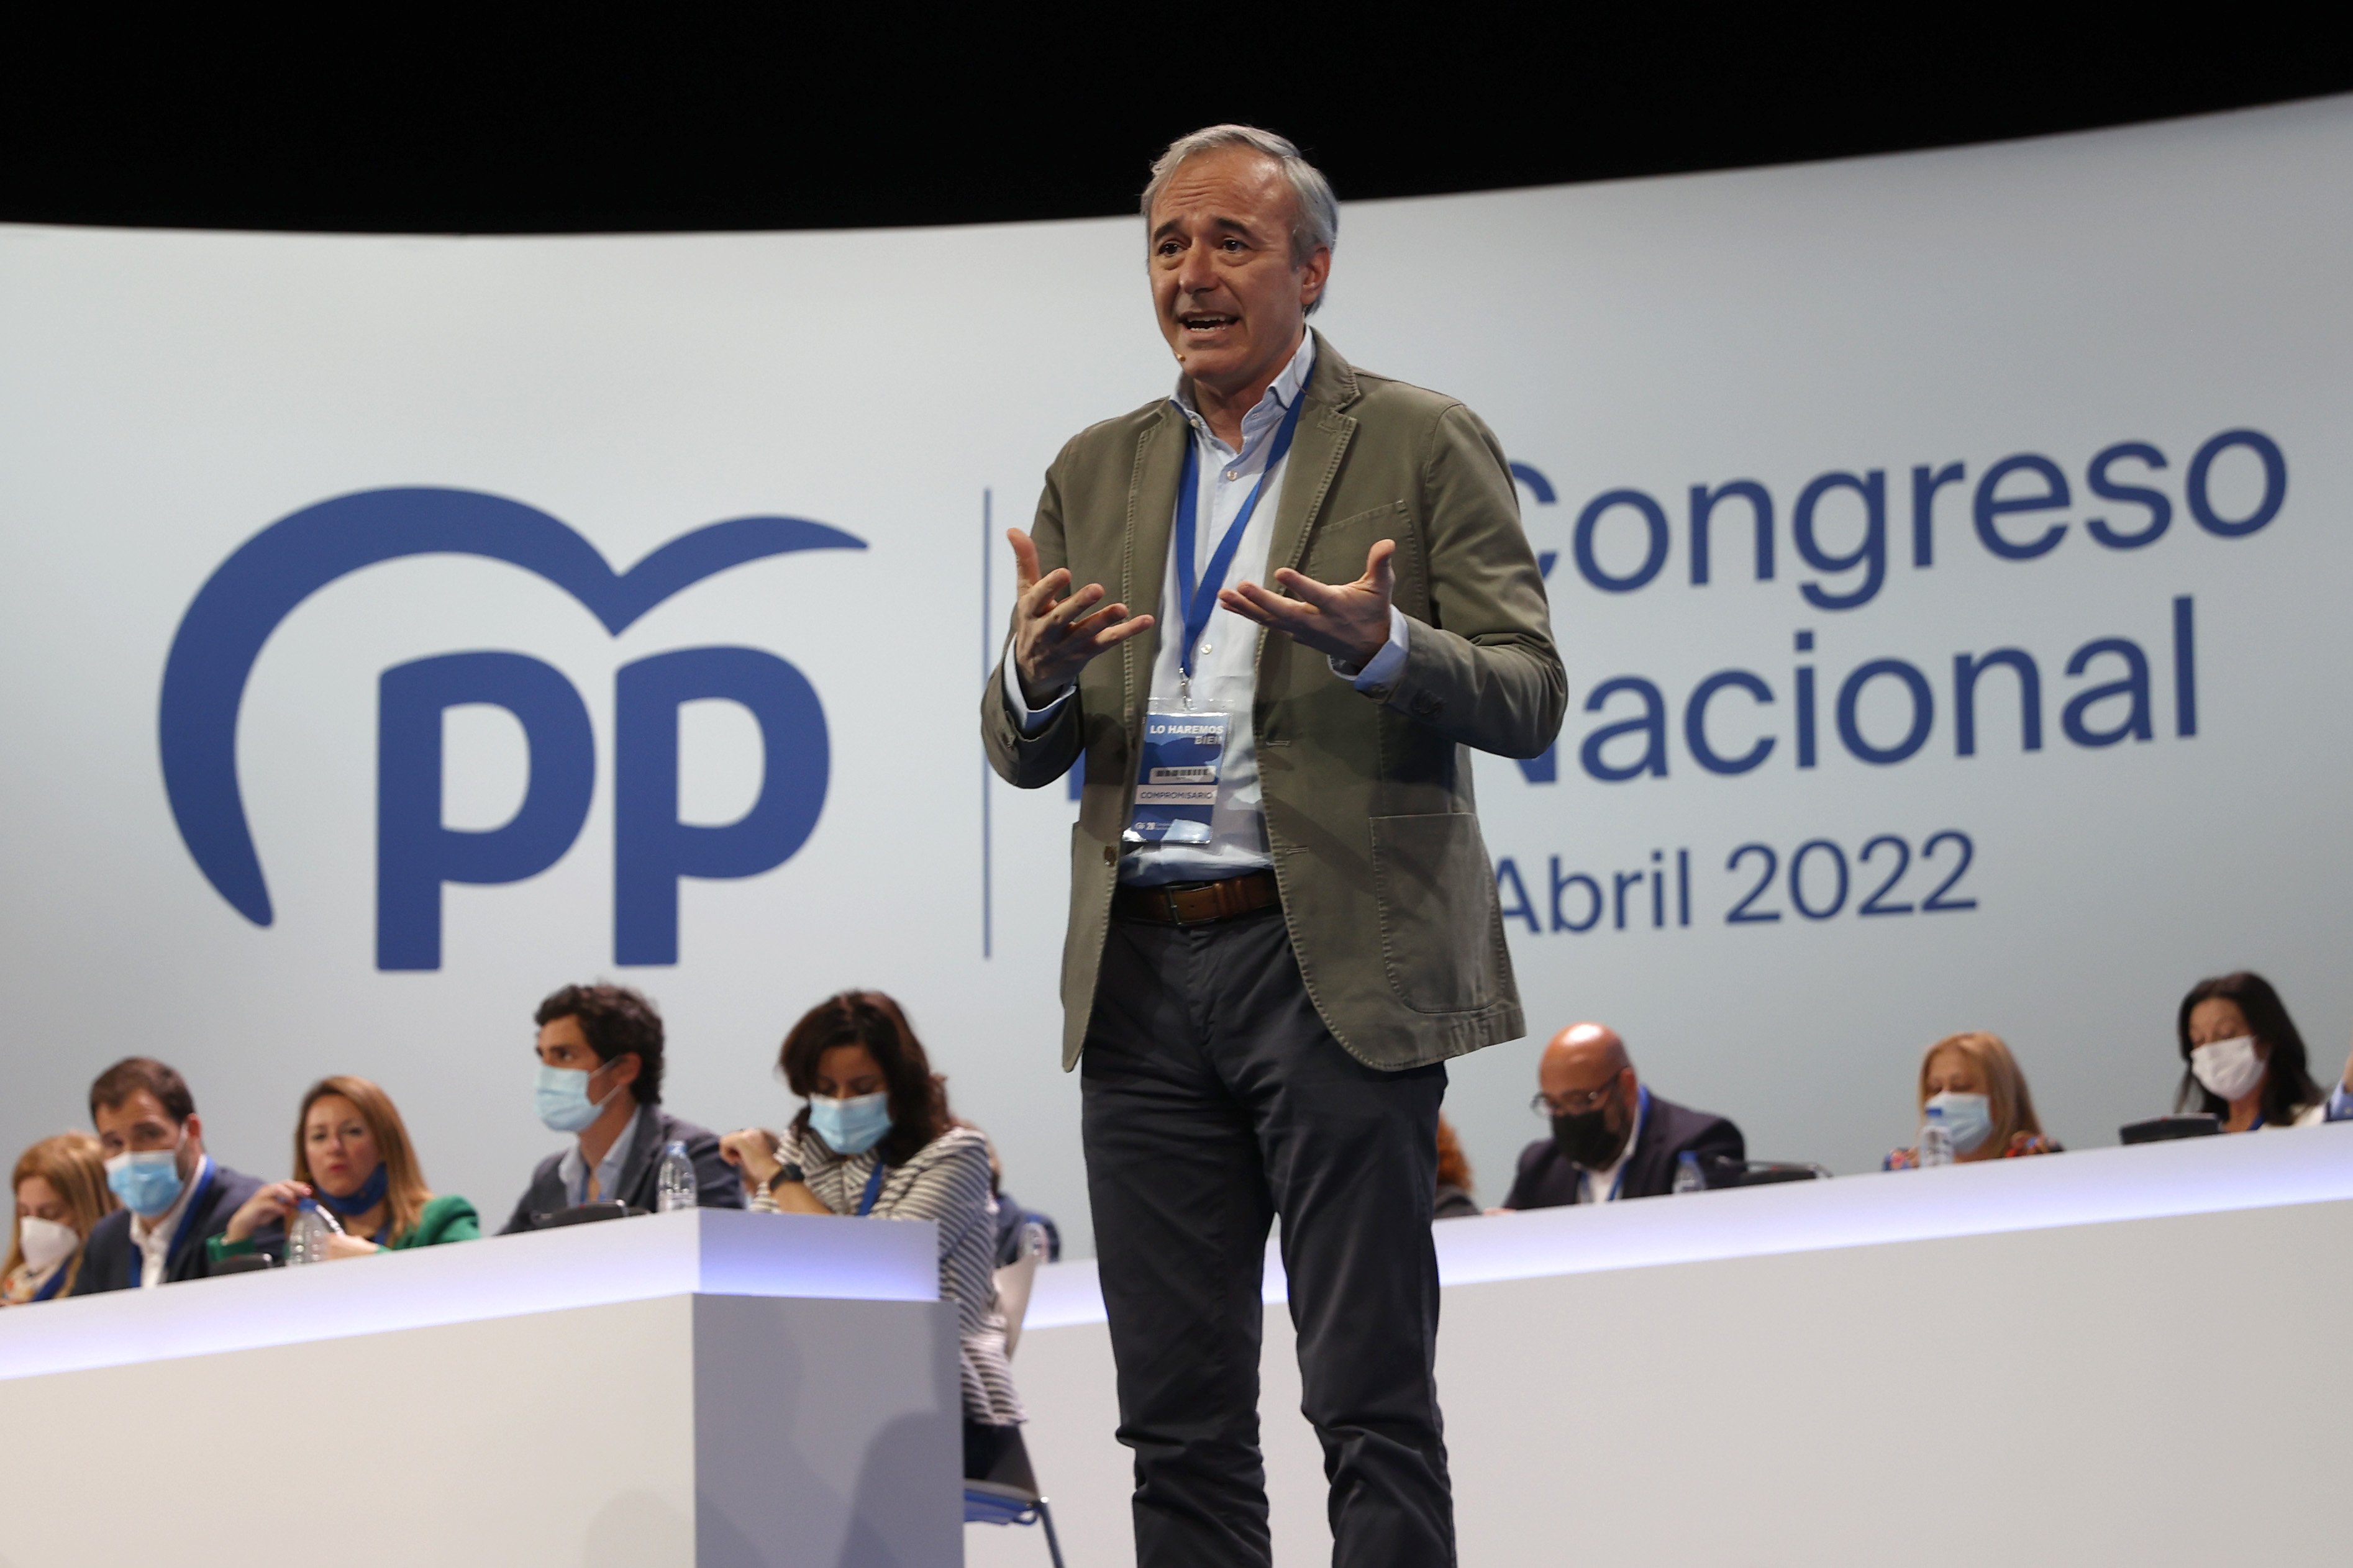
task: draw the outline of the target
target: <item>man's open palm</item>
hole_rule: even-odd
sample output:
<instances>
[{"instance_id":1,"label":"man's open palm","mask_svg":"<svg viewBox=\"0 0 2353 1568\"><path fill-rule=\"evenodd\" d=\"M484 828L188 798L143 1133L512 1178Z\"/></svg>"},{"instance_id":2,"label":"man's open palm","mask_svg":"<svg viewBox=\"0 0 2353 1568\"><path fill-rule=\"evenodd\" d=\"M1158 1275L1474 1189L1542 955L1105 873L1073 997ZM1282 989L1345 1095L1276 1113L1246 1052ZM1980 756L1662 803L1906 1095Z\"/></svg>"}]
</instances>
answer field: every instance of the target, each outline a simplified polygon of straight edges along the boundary
<instances>
[{"instance_id":1,"label":"man's open palm","mask_svg":"<svg viewBox=\"0 0 2353 1568\"><path fill-rule=\"evenodd\" d=\"M1150 616L1129 617L1125 605L1114 604L1094 608L1106 595L1102 584L1092 584L1064 596L1073 579L1064 567L1040 576L1035 542L1022 529L1007 531L1017 563L1017 600L1015 609L1013 658L1025 700L1035 705L1051 700L1074 683L1082 668L1095 657L1155 625Z\"/></svg>"},{"instance_id":2,"label":"man's open palm","mask_svg":"<svg viewBox=\"0 0 2353 1568\"><path fill-rule=\"evenodd\" d=\"M1278 569L1273 579L1282 595L1249 582L1219 593L1221 606L1353 667L1363 668L1388 642L1391 633L1390 616L1395 580L1395 542L1382 539L1371 546L1363 575L1348 584L1327 584L1288 568Z\"/></svg>"}]
</instances>

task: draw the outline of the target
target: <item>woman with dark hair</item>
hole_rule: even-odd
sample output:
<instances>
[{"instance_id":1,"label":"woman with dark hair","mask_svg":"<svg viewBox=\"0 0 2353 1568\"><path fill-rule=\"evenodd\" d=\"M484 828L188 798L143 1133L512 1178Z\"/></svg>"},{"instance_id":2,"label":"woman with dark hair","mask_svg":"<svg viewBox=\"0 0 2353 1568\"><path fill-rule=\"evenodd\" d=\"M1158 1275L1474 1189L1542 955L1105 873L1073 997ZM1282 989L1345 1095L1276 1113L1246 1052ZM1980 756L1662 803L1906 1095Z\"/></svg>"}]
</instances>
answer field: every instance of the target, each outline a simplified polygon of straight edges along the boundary
<instances>
[{"instance_id":1,"label":"woman with dark hair","mask_svg":"<svg viewBox=\"0 0 2353 1568\"><path fill-rule=\"evenodd\" d=\"M208 1257L215 1263L261 1248L276 1253L282 1243L283 1225L303 1203L312 1201L336 1217L343 1233L328 1237L325 1249L330 1259L475 1239L480 1235L478 1213L468 1199L455 1194L436 1195L427 1184L398 1110L385 1091L368 1079L336 1075L316 1082L301 1098L295 1131L291 1180L264 1185L234 1214L222 1235L207 1240Z\"/></svg>"},{"instance_id":2,"label":"woman with dark hair","mask_svg":"<svg viewBox=\"0 0 2353 1568\"><path fill-rule=\"evenodd\" d=\"M2176 1100L2176 1111L2202 1111L2221 1117L2225 1132L2245 1132L2265 1128L2312 1125L2328 1119L2327 1097L2309 1075L2306 1045L2274 987L2257 973L2238 972L2199 982L2181 1001L2178 1016L2178 1043L2186 1068Z\"/></svg>"},{"instance_id":3,"label":"woman with dark hair","mask_svg":"<svg viewBox=\"0 0 2353 1568\"><path fill-rule=\"evenodd\" d=\"M958 1307L965 1477L1035 1488L1019 1428L1024 1415L1012 1384L995 1286L997 1240L988 1144L983 1134L951 1119L944 1087L897 1003L880 992L844 992L814 1007L791 1028L779 1053L778 1068L790 1089L807 1101L782 1133L747 1128L721 1140L722 1156L739 1169L749 1205L755 1211L934 1221L938 1229L941 1296Z\"/></svg>"}]
</instances>

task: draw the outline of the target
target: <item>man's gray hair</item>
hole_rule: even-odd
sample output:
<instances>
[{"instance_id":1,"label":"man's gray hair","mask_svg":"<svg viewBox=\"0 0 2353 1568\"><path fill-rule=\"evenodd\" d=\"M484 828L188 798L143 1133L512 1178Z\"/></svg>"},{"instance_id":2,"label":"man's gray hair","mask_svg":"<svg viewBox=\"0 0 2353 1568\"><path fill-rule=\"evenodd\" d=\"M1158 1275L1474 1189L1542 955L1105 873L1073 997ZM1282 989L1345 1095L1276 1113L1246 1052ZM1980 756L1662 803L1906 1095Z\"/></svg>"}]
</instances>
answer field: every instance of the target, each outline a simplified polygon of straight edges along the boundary
<instances>
[{"instance_id":1,"label":"man's gray hair","mask_svg":"<svg viewBox=\"0 0 2353 1568\"><path fill-rule=\"evenodd\" d=\"M1275 162L1295 195L1296 213L1291 232L1293 265L1301 265L1315 249L1335 247L1338 223L1337 201L1329 181L1288 138L1254 127L1229 122L1202 129L1176 140L1155 162L1140 205L1149 230L1154 205L1179 167L1195 155L1230 146L1247 147Z\"/></svg>"}]
</instances>

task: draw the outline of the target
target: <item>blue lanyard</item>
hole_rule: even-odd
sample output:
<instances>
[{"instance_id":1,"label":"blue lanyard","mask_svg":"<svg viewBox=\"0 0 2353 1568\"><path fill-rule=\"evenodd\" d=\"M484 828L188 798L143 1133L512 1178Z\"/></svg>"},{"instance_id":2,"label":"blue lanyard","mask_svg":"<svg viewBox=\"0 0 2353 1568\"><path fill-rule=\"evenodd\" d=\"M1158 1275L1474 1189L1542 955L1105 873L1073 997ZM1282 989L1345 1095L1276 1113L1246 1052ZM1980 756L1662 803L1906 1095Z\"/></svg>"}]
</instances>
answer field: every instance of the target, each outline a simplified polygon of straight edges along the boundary
<instances>
[{"instance_id":1,"label":"blue lanyard","mask_svg":"<svg viewBox=\"0 0 2353 1568\"><path fill-rule=\"evenodd\" d=\"M876 1164L866 1184L861 1200L856 1211L857 1216L864 1216L871 1213L881 1190L886 1174L887 1167L878 1153Z\"/></svg>"},{"instance_id":2,"label":"blue lanyard","mask_svg":"<svg viewBox=\"0 0 2353 1568\"><path fill-rule=\"evenodd\" d=\"M35 1302L47 1301L55 1298L60 1291L72 1267L74 1259L70 1257L60 1262L48 1281L43 1285L31 1300Z\"/></svg>"},{"instance_id":3,"label":"blue lanyard","mask_svg":"<svg viewBox=\"0 0 2353 1568\"><path fill-rule=\"evenodd\" d=\"M1605 1201L1612 1202L1618 1201L1621 1193L1626 1173L1647 1115L1649 1098L1647 1084L1638 1088L1638 1110L1633 1127L1630 1130L1627 1146L1622 1155L1608 1197Z\"/></svg>"},{"instance_id":4,"label":"blue lanyard","mask_svg":"<svg viewBox=\"0 0 2353 1568\"><path fill-rule=\"evenodd\" d=\"M1287 455L1303 408L1307 380L1304 376L1274 437L1258 479L1235 520L1215 547L1206 570L1196 583L1195 571L1198 473L1198 439L1188 429L1176 521L1176 545L1180 600L1184 614L1185 637L1179 651L1180 669L1188 684L1198 644L1215 606L1218 591L1224 585L1243 535L1256 510L1269 476Z\"/></svg>"},{"instance_id":5,"label":"blue lanyard","mask_svg":"<svg viewBox=\"0 0 2353 1568\"><path fill-rule=\"evenodd\" d=\"M166 1253L167 1281L170 1264L181 1254L213 1181L216 1169L206 1156L200 1179L187 1201L187 1205ZM133 1237L130 1258L131 1286L135 1289L141 1285L143 1272L143 1252Z\"/></svg>"}]
</instances>

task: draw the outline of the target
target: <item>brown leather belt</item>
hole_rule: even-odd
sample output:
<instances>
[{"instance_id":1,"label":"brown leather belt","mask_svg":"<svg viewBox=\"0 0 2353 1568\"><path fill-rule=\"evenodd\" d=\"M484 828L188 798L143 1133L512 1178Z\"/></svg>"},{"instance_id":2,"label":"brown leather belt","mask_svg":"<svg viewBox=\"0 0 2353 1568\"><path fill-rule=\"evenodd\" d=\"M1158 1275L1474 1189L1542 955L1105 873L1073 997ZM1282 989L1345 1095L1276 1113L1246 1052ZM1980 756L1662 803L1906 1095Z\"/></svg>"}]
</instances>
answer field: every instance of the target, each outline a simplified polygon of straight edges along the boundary
<instances>
[{"instance_id":1,"label":"brown leather belt","mask_svg":"<svg viewBox=\"0 0 2353 1568\"><path fill-rule=\"evenodd\" d=\"M1263 869L1217 881L1176 883L1155 886L1119 886L1113 894L1113 913L1122 918L1168 925L1191 926L1230 920L1280 906L1279 886L1272 870Z\"/></svg>"}]
</instances>

